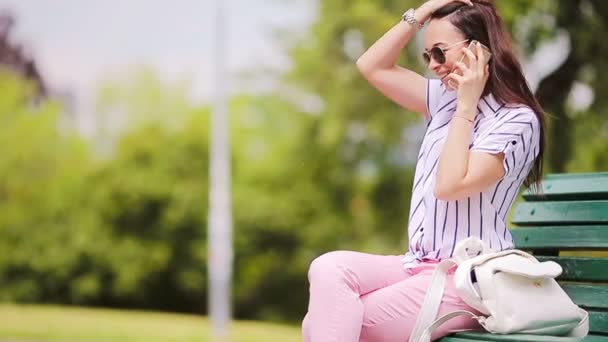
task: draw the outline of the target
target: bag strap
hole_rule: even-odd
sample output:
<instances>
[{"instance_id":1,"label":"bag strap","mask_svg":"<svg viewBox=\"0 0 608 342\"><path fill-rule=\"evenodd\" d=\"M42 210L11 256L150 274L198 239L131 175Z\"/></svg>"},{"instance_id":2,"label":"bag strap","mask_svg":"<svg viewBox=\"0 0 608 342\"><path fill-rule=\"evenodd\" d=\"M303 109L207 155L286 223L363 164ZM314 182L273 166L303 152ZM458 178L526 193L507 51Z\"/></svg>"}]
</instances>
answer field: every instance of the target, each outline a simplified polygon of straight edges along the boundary
<instances>
[{"instance_id":1,"label":"bag strap","mask_svg":"<svg viewBox=\"0 0 608 342\"><path fill-rule=\"evenodd\" d=\"M408 341L411 342L430 342L432 334L442 325L446 322L452 319L463 315L467 315L476 320L483 326L486 317L478 316L471 312L463 310L460 310L449 313L435 320L443 297L447 273L451 266L458 264L453 260L447 259L440 262L433 274L430 286L425 296L421 309L419 313L413 330ZM589 313L585 310L581 309L584 313L584 317L578 325L566 337L581 338L587 336L589 329Z\"/></svg>"},{"instance_id":2,"label":"bag strap","mask_svg":"<svg viewBox=\"0 0 608 342\"><path fill-rule=\"evenodd\" d=\"M437 316L438 312L443 296L448 269L457 263L449 258L440 262L435 270L428 290L426 294L415 324L409 339L409 342L419 342L427 327L432 324Z\"/></svg>"},{"instance_id":3,"label":"bag strap","mask_svg":"<svg viewBox=\"0 0 608 342\"><path fill-rule=\"evenodd\" d=\"M481 317L474 314L474 313L464 310L459 310L447 314L441 317L435 321L429 326L425 329L422 335L417 342L431 342L431 337L434 332L442 325L448 321L454 318L465 315L470 317L479 321Z\"/></svg>"}]
</instances>

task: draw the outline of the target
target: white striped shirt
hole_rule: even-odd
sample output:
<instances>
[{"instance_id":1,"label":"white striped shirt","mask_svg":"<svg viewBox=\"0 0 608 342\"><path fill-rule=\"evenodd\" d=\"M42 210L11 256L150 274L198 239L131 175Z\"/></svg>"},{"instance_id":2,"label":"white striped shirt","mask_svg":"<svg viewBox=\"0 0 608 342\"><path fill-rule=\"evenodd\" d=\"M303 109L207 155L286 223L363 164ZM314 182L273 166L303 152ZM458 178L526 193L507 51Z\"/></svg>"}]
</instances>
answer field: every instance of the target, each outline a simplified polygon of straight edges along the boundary
<instances>
[{"instance_id":1,"label":"white striped shirt","mask_svg":"<svg viewBox=\"0 0 608 342\"><path fill-rule=\"evenodd\" d=\"M506 227L507 216L520 188L532 167L539 150L540 127L537 117L530 107L523 105L499 104L491 94L482 98L479 102L469 149L494 154L502 152L506 155L503 164L506 174L502 179L482 192L463 199L452 201L443 201L436 198L433 193L435 184L438 161L456 108L457 91L448 91L440 80L432 79L427 81L427 109L430 114L426 132L419 153L415 172L408 227L409 249L403 260L405 269L413 267L421 260L439 260L452 257L455 246L458 241L471 236L478 236L493 250L503 250L513 248L512 236Z\"/></svg>"}]
</instances>

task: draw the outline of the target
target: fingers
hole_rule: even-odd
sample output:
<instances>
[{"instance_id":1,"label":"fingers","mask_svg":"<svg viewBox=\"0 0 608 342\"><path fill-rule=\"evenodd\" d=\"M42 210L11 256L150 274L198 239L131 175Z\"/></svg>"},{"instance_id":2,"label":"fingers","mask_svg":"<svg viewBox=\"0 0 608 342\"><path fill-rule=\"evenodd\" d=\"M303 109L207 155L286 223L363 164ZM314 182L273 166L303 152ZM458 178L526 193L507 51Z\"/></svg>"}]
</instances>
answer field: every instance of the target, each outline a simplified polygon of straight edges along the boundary
<instances>
[{"instance_id":1,"label":"fingers","mask_svg":"<svg viewBox=\"0 0 608 342\"><path fill-rule=\"evenodd\" d=\"M473 52L466 47L463 47L462 49L465 55L466 54L467 55L469 62L469 68L472 70L478 71L478 64L477 58Z\"/></svg>"},{"instance_id":2,"label":"fingers","mask_svg":"<svg viewBox=\"0 0 608 342\"><path fill-rule=\"evenodd\" d=\"M472 1L470 0L458 0L458 1L466 4L470 6L473 6L474 5Z\"/></svg>"},{"instance_id":3,"label":"fingers","mask_svg":"<svg viewBox=\"0 0 608 342\"><path fill-rule=\"evenodd\" d=\"M463 81L463 77L455 73L452 73L448 75L448 79L449 78L453 81L459 86Z\"/></svg>"},{"instance_id":4,"label":"fingers","mask_svg":"<svg viewBox=\"0 0 608 342\"><path fill-rule=\"evenodd\" d=\"M462 75L465 75L467 71L471 70L463 63L461 62L457 62L454 64L455 68L459 69L462 73Z\"/></svg>"}]
</instances>

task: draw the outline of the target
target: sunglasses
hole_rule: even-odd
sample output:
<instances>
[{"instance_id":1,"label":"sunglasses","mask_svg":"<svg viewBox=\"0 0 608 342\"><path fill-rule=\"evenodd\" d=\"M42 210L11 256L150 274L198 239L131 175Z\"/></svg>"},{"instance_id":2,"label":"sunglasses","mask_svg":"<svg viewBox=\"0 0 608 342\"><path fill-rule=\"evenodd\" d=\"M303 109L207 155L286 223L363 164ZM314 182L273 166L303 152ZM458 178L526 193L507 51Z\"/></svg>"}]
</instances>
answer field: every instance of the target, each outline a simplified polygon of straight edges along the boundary
<instances>
[{"instance_id":1,"label":"sunglasses","mask_svg":"<svg viewBox=\"0 0 608 342\"><path fill-rule=\"evenodd\" d=\"M430 62L432 58L434 60L440 64L444 64L446 61L446 57L445 52L452 48L456 46L470 41L470 38L462 41L455 43L443 48L437 46L433 47L430 51L425 49L425 50L422 54L424 60L427 66Z\"/></svg>"}]
</instances>

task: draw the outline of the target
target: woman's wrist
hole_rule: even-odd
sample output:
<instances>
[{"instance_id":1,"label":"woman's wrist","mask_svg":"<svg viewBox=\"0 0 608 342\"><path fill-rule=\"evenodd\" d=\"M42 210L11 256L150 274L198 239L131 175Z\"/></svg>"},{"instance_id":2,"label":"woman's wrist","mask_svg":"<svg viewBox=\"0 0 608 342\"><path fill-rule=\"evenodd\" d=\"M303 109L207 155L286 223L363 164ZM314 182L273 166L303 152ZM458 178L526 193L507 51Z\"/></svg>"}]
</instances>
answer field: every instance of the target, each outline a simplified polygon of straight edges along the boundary
<instances>
[{"instance_id":1,"label":"woman's wrist","mask_svg":"<svg viewBox=\"0 0 608 342\"><path fill-rule=\"evenodd\" d=\"M414 15L417 21L422 24L425 24L431 16L434 11L435 10L431 7L429 2L426 2L423 4L415 10L415 15Z\"/></svg>"},{"instance_id":2,"label":"woman's wrist","mask_svg":"<svg viewBox=\"0 0 608 342\"><path fill-rule=\"evenodd\" d=\"M476 115L476 108L472 106L468 106L464 105L464 106L457 105L457 110L455 113L455 115L463 117L470 120L474 120L474 119Z\"/></svg>"},{"instance_id":3,"label":"woman's wrist","mask_svg":"<svg viewBox=\"0 0 608 342\"><path fill-rule=\"evenodd\" d=\"M474 120L468 118L463 116L458 115L454 115L455 119L456 118L462 119L467 121L465 122L468 122L472 124L474 124Z\"/></svg>"}]
</instances>

